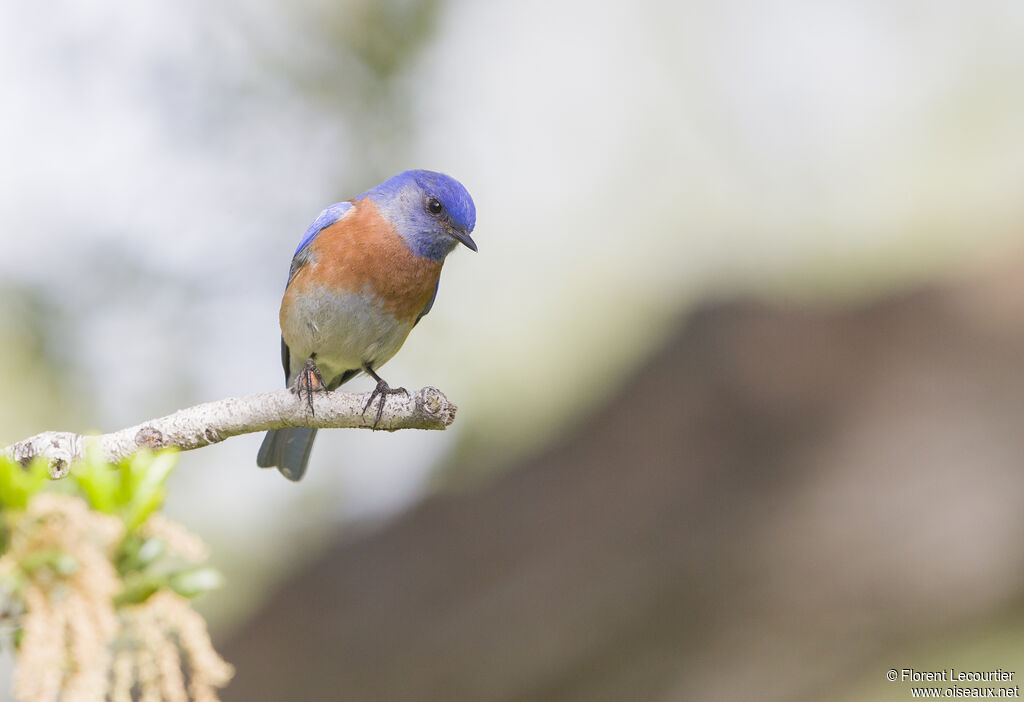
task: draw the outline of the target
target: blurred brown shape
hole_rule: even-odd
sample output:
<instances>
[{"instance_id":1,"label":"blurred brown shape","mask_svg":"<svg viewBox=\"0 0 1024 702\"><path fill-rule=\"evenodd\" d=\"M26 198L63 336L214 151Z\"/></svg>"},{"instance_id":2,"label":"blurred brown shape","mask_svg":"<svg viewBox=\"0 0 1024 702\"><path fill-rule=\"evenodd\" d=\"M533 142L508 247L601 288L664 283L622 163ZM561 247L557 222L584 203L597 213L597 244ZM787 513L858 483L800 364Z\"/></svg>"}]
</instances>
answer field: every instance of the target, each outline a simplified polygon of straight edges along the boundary
<instances>
[{"instance_id":1,"label":"blurred brown shape","mask_svg":"<svg viewBox=\"0 0 1024 702\"><path fill-rule=\"evenodd\" d=\"M239 674L225 694L227 700L649 700L826 699L840 682L877 668L886 652L1018 606L1024 593L1024 512L1020 507L1024 484L1024 294L1018 269L1012 275L885 299L853 309L782 309L749 302L717 305L693 315L666 348L622 388L613 402L552 448L473 493L433 498L390 526L357 542L339 544L290 582L224 648Z\"/></svg>"}]
</instances>

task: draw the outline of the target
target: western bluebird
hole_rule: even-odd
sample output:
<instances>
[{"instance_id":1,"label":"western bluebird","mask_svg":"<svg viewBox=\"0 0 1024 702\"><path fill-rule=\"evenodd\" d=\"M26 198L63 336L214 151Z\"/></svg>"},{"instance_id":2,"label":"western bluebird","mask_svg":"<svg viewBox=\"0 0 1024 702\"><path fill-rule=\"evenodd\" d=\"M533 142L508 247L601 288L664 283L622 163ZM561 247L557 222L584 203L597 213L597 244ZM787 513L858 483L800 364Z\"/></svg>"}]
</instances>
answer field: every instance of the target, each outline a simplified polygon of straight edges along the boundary
<instances>
[{"instance_id":1,"label":"western bluebird","mask_svg":"<svg viewBox=\"0 0 1024 702\"><path fill-rule=\"evenodd\" d=\"M312 391L322 388L333 390L362 371L378 382L363 412L379 395L378 422L388 393L405 393L403 388L392 389L375 371L395 355L414 326L430 311L436 297L441 269L445 258L460 242L475 252L478 248L470 235L475 225L475 205L463 185L445 174L414 169L395 176L350 201L333 204L322 212L307 230L294 255L280 311L282 360L288 385L300 396L305 391L312 412ZM304 475L317 429L294 427L268 431L259 451L256 463L263 468L276 466L285 477L296 482Z\"/></svg>"}]
</instances>

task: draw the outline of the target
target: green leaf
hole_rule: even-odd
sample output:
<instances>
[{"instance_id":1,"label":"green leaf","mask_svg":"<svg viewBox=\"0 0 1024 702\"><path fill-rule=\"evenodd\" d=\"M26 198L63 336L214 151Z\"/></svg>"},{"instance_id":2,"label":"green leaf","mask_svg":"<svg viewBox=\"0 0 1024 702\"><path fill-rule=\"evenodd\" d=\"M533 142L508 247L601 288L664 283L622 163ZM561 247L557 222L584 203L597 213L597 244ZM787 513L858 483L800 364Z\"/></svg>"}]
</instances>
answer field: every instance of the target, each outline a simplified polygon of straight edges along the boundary
<instances>
[{"instance_id":1,"label":"green leaf","mask_svg":"<svg viewBox=\"0 0 1024 702\"><path fill-rule=\"evenodd\" d=\"M137 528L155 511L162 505L166 496L166 481L177 462L177 450L167 449L155 454L148 451L140 451L131 457L129 470L133 487L124 518L127 528L132 531Z\"/></svg>"},{"instance_id":2,"label":"green leaf","mask_svg":"<svg viewBox=\"0 0 1024 702\"><path fill-rule=\"evenodd\" d=\"M49 568L59 575L64 576L70 575L78 570L79 565L76 559L60 549L51 548L33 551L20 561L19 565L24 572L30 573L42 568Z\"/></svg>"},{"instance_id":3,"label":"green leaf","mask_svg":"<svg viewBox=\"0 0 1024 702\"><path fill-rule=\"evenodd\" d=\"M23 466L8 455L0 455L0 503L4 508L21 510L25 508L32 496L41 490L48 480L48 472L45 459L39 458L34 459L27 468Z\"/></svg>"},{"instance_id":4,"label":"green leaf","mask_svg":"<svg viewBox=\"0 0 1024 702\"><path fill-rule=\"evenodd\" d=\"M154 453L147 449L143 449L113 465L106 461L98 451L90 450L85 461L72 468L72 475L94 509L103 513L120 515L129 531L135 530L155 511L161 506L166 496L165 482L177 461L177 449L167 449Z\"/></svg>"},{"instance_id":5,"label":"green leaf","mask_svg":"<svg viewBox=\"0 0 1024 702\"><path fill-rule=\"evenodd\" d=\"M86 459L73 465L71 475L74 481L85 495L92 508L102 513L111 514L115 513L117 509L116 495L119 484L118 476L115 468L103 458L98 448L90 447L87 451Z\"/></svg>"},{"instance_id":6,"label":"green leaf","mask_svg":"<svg viewBox=\"0 0 1024 702\"><path fill-rule=\"evenodd\" d=\"M180 571L173 574L168 578L168 585L178 594L188 598L192 598L223 586L224 579L220 572L213 568L204 566Z\"/></svg>"},{"instance_id":7,"label":"green leaf","mask_svg":"<svg viewBox=\"0 0 1024 702\"><path fill-rule=\"evenodd\" d=\"M143 568L149 565L166 552L166 542L162 539L153 537L144 540L141 544L137 552L137 559L139 566Z\"/></svg>"},{"instance_id":8,"label":"green leaf","mask_svg":"<svg viewBox=\"0 0 1024 702\"><path fill-rule=\"evenodd\" d=\"M166 552L166 543L160 538L143 538L135 534L129 534L122 541L116 560L117 571L123 575L136 571L144 570Z\"/></svg>"},{"instance_id":9,"label":"green leaf","mask_svg":"<svg viewBox=\"0 0 1024 702\"><path fill-rule=\"evenodd\" d=\"M117 595L114 600L116 606L121 606L139 604L145 601L161 587L161 582L157 579L149 577L141 577L127 582L122 592Z\"/></svg>"}]
</instances>

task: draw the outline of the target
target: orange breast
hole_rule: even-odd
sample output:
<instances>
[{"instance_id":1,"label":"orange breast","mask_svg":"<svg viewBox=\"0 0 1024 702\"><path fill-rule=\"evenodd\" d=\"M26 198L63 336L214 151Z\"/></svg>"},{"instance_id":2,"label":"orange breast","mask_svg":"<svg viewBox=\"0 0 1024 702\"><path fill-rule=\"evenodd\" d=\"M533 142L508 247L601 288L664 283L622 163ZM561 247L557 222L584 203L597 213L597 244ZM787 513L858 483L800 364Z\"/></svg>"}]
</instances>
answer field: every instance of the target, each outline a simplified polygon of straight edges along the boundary
<instances>
[{"instance_id":1,"label":"orange breast","mask_svg":"<svg viewBox=\"0 0 1024 702\"><path fill-rule=\"evenodd\" d=\"M382 311L400 320L415 320L433 295L443 263L415 255L391 226L381 217L372 201L364 198L355 204L355 208L340 221L323 230L310 245L313 249L314 259L297 273L290 286L300 290L316 285L358 293L370 293L376 297Z\"/></svg>"}]
</instances>

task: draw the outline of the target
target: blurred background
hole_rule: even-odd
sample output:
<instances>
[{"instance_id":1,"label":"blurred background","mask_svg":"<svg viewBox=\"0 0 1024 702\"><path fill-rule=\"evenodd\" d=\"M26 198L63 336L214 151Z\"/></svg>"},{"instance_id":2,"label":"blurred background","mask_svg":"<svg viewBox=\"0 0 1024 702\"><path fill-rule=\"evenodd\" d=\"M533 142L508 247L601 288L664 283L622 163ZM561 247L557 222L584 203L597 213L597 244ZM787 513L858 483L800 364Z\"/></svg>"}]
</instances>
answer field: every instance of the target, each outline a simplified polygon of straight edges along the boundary
<instances>
[{"instance_id":1,"label":"blurred background","mask_svg":"<svg viewBox=\"0 0 1024 702\"><path fill-rule=\"evenodd\" d=\"M905 700L908 686L884 681L888 668L1024 670L1024 472L1024 248L1024 7L1015 2L653 2L389 0L116 3L66 1L0 4L0 387L0 446L47 429L112 431L196 403L280 386L278 307L293 247L319 211L409 167L447 171L476 198L478 255L462 250L448 260L436 305L383 374L393 385L440 387L460 408L447 432L321 432L306 479L297 485L255 467L256 434L181 456L167 511L209 541L229 584L201 603L219 648L239 670L224 699L557 700Z\"/></svg>"}]
</instances>

